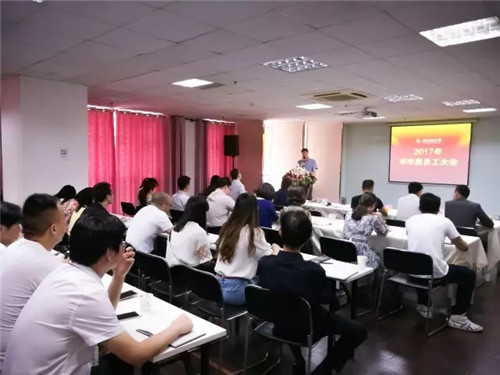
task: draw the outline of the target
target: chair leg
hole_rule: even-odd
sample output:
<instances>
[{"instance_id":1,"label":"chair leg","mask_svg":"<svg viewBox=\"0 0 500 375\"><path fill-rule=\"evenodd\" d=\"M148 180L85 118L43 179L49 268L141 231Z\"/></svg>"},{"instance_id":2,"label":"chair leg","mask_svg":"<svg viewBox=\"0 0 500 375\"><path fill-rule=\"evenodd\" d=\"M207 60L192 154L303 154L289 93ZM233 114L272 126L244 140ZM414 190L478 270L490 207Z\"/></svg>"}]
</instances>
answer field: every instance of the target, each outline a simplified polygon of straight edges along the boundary
<instances>
[{"instance_id":1,"label":"chair leg","mask_svg":"<svg viewBox=\"0 0 500 375\"><path fill-rule=\"evenodd\" d=\"M306 371L306 375L310 375L311 374L311 370L312 352L312 345L309 341L309 345L307 349L307 356Z\"/></svg>"},{"instance_id":2,"label":"chair leg","mask_svg":"<svg viewBox=\"0 0 500 375\"><path fill-rule=\"evenodd\" d=\"M244 354L244 359L243 374L246 375L247 371L248 356L249 342L249 331L251 328L251 319L248 315L247 317L245 327L245 335Z\"/></svg>"},{"instance_id":3,"label":"chair leg","mask_svg":"<svg viewBox=\"0 0 500 375\"><path fill-rule=\"evenodd\" d=\"M382 300L384 288L386 271L384 270L383 276L382 277L381 284L380 288L378 301L376 309L376 316L379 320Z\"/></svg>"},{"instance_id":4,"label":"chair leg","mask_svg":"<svg viewBox=\"0 0 500 375\"><path fill-rule=\"evenodd\" d=\"M429 331L429 320L431 319L426 319L426 333L428 337L430 337L447 327L447 323L449 316L449 311L450 303L448 303L447 316L443 324L440 325L431 331ZM429 292L428 309L430 309L431 303L432 297L431 299L432 292L432 288L429 288Z\"/></svg>"}]
</instances>

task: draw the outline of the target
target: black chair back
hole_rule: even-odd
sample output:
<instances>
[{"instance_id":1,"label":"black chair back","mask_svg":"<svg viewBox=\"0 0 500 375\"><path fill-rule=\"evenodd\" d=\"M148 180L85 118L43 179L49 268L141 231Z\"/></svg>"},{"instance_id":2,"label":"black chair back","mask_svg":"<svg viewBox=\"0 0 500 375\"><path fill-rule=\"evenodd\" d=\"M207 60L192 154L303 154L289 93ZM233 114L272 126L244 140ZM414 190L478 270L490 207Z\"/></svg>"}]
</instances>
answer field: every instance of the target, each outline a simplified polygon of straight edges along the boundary
<instances>
[{"instance_id":1,"label":"black chair back","mask_svg":"<svg viewBox=\"0 0 500 375\"><path fill-rule=\"evenodd\" d=\"M320 217L322 216L320 212L318 211L313 210L311 211L310 212L311 216Z\"/></svg>"},{"instance_id":2,"label":"black chair back","mask_svg":"<svg viewBox=\"0 0 500 375\"><path fill-rule=\"evenodd\" d=\"M347 240L339 239L328 237L320 237L320 243L321 253L331 258L339 261L351 263L353 262L357 262L357 255L356 248L353 242Z\"/></svg>"},{"instance_id":3,"label":"black chair back","mask_svg":"<svg viewBox=\"0 0 500 375\"><path fill-rule=\"evenodd\" d=\"M274 207L276 211L280 211L285 207L282 205L278 205L274 204Z\"/></svg>"},{"instance_id":4,"label":"black chair back","mask_svg":"<svg viewBox=\"0 0 500 375\"><path fill-rule=\"evenodd\" d=\"M278 230L271 229L271 228L262 227L260 228L264 231L266 242L267 242L272 245L274 243L281 247L283 247L283 242Z\"/></svg>"},{"instance_id":5,"label":"black chair back","mask_svg":"<svg viewBox=\"0 0 500 375\"><path fill-rule=\"evenodd\" d=\"M123 213L130 216L134 216L136 213L136 209L134 205L132 203L128 202L121 202L121 206Z\"/></svg>"},{"instance_id":6,"label":"black chair back","mask_svg":"<svg viewBox=\"0 0 500 375\"><path fill-rule=\"evenodd\" d=\"M184 267L183 273L186 281L187 289L203 300L215 302L222 306L223 304L223 299L221 287L215 275L211 273L197 269L188 267Z\"/></svg>"},{"instance_id":7,"label":"black chair back","mask_svg":"<svg viewBox=\"0 0 500 375\"><path fill-rule=\"evenodd\" d=\"M144 253L145 252L136 251L135 256L135 260L142 275L150 278L155 281L170 281L170 270L167 263L165 259L155 255Z\"/></svg>"},{"instance_id":8,"label":"black chair back","mask_svg":"<svg viewBox=\"0 0 500 375\"><path fill-rule=\"evenodd\" d=\"M213 234L219 235L222 227L221 226L219 227L207 227L207 232Z\"/></svg>"},{"instance_id":9,"label":"black chair back","mask_svg":"<svg viewBox=\"0 0 500 375\"><path fill-rule=\"evenodd\" d=\"M385 268L391 270L412 275L419 275L432 277L433 273L433 261L430 255L391 248L386 248L383 252L383 260Z\"/></svg>"},{"instance_id":10,"label":"black chair back","mask_svg":"<svg viewBox=\"0 0 500 375\"><path fill-rule=\"evenodd\" d=\"M405 228L405 221L401 220L392 219L388 219L387 218L386 223L388 226L401 227Z\"/></svg>"},{"instance_id":11,"label":"black chair back","mask_svg":"<svg viewBox=\"0 0 500 375\"><path fill-rule=\"evenodd\" d=\"M152 255L156 255L160 257L165 258L166 256L166 251L168 239L167 237L159 235L155 237L153 250L151 253Z\"/></svg>"},{"instance_id":12,"label":"black chair back","mask_svg":"<svg viewBox=\"0 0 500 375\"><path fill-rule=\"evenodd\" d=\"M171 219L172 217L172 222L178 222L182 215L183 215L184 211L176 210L171 209L170 211Z\"/></svg>"},{"instance_id":13,"label":"black chair back","mask_svg":"<svg viewBox=\"0 0 500 375\"><path fill-rule=\"evenodd\" d=\"M287 328L291 335L304 337L312 333L312 321L311 308L308 302L303 298L298 295L277 293L250 283L245 289L246 305L247 311L253 318L261 319L279 326L281 332L286 334Z\"/></svg>"},{"instance_id":14,"label":"black chair back","mask_svg":"<svg viewBox=\"0 0 500 375\"><path fill-rule=\"evenodd\" d=\"M463 227L457 226L456 228L459 233L459 234L469 236L477 237L479 236L477 231L475 228L469 227Z\"/></svg>"}]
</instances>

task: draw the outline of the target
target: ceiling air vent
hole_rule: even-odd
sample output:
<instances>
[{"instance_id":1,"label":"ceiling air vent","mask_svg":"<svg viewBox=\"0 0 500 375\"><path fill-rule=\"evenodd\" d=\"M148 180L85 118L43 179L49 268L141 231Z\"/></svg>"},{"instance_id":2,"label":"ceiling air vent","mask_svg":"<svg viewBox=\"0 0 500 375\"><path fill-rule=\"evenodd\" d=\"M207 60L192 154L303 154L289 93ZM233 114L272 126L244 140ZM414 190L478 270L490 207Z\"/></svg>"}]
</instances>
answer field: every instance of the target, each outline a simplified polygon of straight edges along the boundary
<instances>
[{"instance_id":1,"label":"ceiling air vent","mask_svg":"<svg viewBox=\"0 0 500 375\"><path fill-rule=\"evenodd\" d=\"M224 84L218 83L212 83L212 84L201 86L199 88L200 90L204 90L217 88L225 86Z\"/></svg>"},{"instance_id":2,"label":"ceiling air vent","mask_svg":"<svg viewBox=\"0 0 500 375\"><path fill-rule=\"evenodd\" d=\"M324 93L314 94L313 97L314 99L327 102L341 102L350 101L368 98L368 94L356 91L348 90L343 90L341 91L337 91Z\"/></svg>"}]
</instances>

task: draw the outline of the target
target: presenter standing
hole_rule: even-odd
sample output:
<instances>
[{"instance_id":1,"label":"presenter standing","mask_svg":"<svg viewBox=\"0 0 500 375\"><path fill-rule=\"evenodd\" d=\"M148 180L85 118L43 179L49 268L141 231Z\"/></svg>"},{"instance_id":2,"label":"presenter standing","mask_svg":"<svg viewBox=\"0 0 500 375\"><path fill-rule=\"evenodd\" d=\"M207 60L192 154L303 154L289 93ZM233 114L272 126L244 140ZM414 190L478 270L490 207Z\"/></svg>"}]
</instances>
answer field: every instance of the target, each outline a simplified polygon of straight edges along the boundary
<instances>
[{"instance_id":1,"label":"presenter standing","mask_svg":"<svg viewBox=\"0 0 500 375\"><path fill-rule=\"evenodd\" d=\"M298 165L302 167L308 171L309 173L310 171L315 178L316 176L316 170L318 169L316 161L313 159L309 158L308 153L308 149L304 147L301 151L302 155L302 159L298 160ZM307 197L308 201L312 199L312 191L313 187L311 184L308 189Z\"/></svg>"}]
</instances>

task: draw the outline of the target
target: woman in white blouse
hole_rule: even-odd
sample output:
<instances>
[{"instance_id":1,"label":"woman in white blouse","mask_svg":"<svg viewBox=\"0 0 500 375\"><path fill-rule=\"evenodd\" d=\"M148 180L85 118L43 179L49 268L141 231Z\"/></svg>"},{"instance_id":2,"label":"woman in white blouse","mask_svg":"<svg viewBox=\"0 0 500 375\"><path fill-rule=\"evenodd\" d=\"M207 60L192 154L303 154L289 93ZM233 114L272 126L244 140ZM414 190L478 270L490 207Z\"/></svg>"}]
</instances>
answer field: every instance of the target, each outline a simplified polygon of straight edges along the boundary
<instances>
[{"instance_id":1,"label":"woman in white blouse","mask_svg":"<svg viewBox=\"0 0 500 375\"><path fill-rule=\"evenodd\" d=\"M196 267L207 262L212 262L212 255L209 249L208 237L206 231L206 214L209 208L208 204L205 197L197 196L193 196L188 200L183 214L180 219L171 232L167 246L166 261L170 267L181 265Z\"/></svg>"},{"instance_id":2,"label":"woman in white blouse","mask_svg":"<svg viewBox=\"0 0 500 375\"><path fill-rule=\"evenodd\" d=\"M273 254L279 250L278 246L267 244L263 230L259 226L257 203L256 196L244 193L238 196L233 210L228 220L222 227L217 244L217 259L215 270L222 289L224 301L229 304L238 305L245 305L245 288L255 276L259 259L264 256Z\"/></svg>"}]
</instances>

